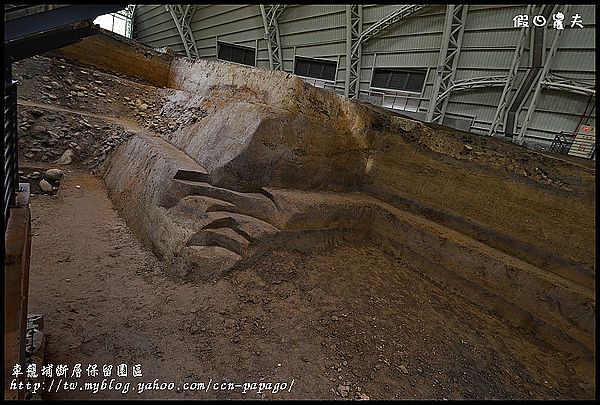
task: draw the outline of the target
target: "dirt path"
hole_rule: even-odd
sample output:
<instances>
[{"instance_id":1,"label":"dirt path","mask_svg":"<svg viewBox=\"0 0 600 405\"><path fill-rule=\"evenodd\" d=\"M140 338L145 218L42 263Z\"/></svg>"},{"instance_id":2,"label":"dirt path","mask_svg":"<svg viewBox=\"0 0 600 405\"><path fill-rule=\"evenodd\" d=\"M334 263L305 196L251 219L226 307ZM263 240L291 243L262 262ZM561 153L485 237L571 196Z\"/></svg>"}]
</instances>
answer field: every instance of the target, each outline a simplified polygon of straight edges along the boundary
<instances>
[{"instance_id":1,"label":"dirt path","mask_svg":"<svg viewBox=\"0 0 600 405\"><path fill-rule=\"evenodd\" d=\"M112 206L102 181L82 170L73 169L64 177L58 196L34 195L31 202L33 232L30 289L30 313L44 313L47 338L46 363L83 366L83 377L69 382L103 381L86 375L87 364L129 364L129 377L117 380L132 383L127 394L116 391L58 390L45 398L177 398L361 398L382 399L407 398L593 398L594 384L579 377L571 365L578 360L554 351L524 331L512 329L503 322L448 293L409 268L370 246L340 246L334 250L310 253L275 251L244 265L229 276L214 283L197 285L181 283L164 272L160 262L136 240ZM213 382L208 391L146 391L138 395L139 382L152 383L156 380L180 386L182 382ZM214 391L214 383L292 383L292 387L273 394L273 388L242 394L243 386L231 391ZM131 366L141 363L143 377L131 378Z\"/></svg>"},{"instance_id":2,"label":"dirt path","mask_svg":"<svg viewBox=\"0 0 600 405\"><path fill-rule=\"evenodd\" d=\"M52 105L42 103L20 100L18 102L19 106L40 108L56 112L62 112L70 114L75 114L84 117L89 117L109 122L123 127L130 130L138 133L149 134L149 131L140 125L136 120L124 118L123 117L111 116L104 114L99 114L68 108L59 107Z\"/></svg>"}]
</instances>

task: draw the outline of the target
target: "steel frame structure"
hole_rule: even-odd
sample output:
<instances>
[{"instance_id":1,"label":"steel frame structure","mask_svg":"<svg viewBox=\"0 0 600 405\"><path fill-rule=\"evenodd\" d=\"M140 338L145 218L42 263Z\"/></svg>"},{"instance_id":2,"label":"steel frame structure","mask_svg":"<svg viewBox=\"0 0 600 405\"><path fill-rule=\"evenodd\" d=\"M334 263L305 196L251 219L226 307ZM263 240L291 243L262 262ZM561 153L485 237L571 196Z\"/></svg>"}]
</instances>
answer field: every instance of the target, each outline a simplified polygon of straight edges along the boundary
<instances>
[{"instance_id":1,"label":"steel frame structure","mask_svg":"<svg viewBox=\"0 0 600 405\"><path fill-rule=\"evenodd\" d=\"M438 102L446 100L453 91L459 91L468 90L476 88L499 86L504 86L508 78L504 76L489 76L487 77L481 77L465 79L458 81L453 82L445 91L438 96Z\"/></svg>"},{"instance_id":2,"label":"steel frame structure","mask_svg":"<svg viewBox=\"0 0 600 405\"><path fill-rule=\"evenodd\" d=\"M129 39L133 37L133 20L136 7L136 6L137 5L129 4L124 11L124 14L123 14L126 19L126 35Z\"/></svg>"},{"instance_id":3,"label":"steel frame structure","mask_svg":"<svg viewBox=\"0 0 600 405\"><path fill-rule=\"evenodd\" d=\"M500 124L504 127L505 123L504 121L509 103L509 94L513 88L515 81L518 69L520 65L530 31L530 27L521 27L519 38L514 52L512 58L505 84L499 100L497 108L488 133L489 137L495 135ZM527 5L527 15L531 15L532 5Z\"/></svg>"},{"instance_id":4,"label":"steel frame structure","mask_svg":"<svg viewBox=\"0 0 600 405\"><path fill-rule=\"evenodd\" d=\"M187 58L197 59L199 56L194 36L190 26L190 23L196 9L196 5L165 5L166 10L170 13L175 23L178 32L181 38Z\"/></svg>"},{"instance_id":5,"label":"steel frame structure","mask_svg":"<svg viewBox=\"0 0 600 405\"><path fill-rule=\"evenodd\" d=\"M564 30L555 30L555 33L550 50L547 52L543 67L538 79L535 89L528 106L526 115L521 126L519 133L515 140L515 143L522 144L526 131L527 131L533 115L541 90L549 72L554 57L558 48L558 41L563 31ZM569 4L563 7L563 14L568 15L570 8Z\"/></svg>"},{"instance_id":6,"label":"steel frame structure","mask_svg":"<svg viewBox=\"0 0 600 405\"><path fill-rule=\"evenodd\" d=\"M133 34L133 16L137 5L128 4L124 9L110 14L114 18L116 17L125 20L125 34L124 36L128 38L132 38Z\"/></svg>"},{"instance_id":7,"label":"steel frame structure","mask_svg":"<svg viewBox=\"0 0 600 405\"><path fill-rule=\"evenodd\" d=\"M539 82L540 74L543 69L546 56L546 46L548 31L545 25L540 33L539 27L531 27L529 33L529 58L526 71L519 84L515 89L513 94L508 102L502 124L503 126L502 131L505 137L515 138L519 135L514 133L517 127L517 119L529 95ZM530 10L533 15L542 15L549 19L552 12L557 6L543 5L532 5Z\"/></svg>"},{"instance_id":8,"label":"steel frame structure","mask_svg":"<svg viewBox=\"0 0 600 405\"><path fill-rule=\"evenodd\" d=\"M559 76L559 75L548 73L547 77L542 83L542 87L552 89L571 92L584 95L595 95L595 82L585 82Z\"/></svg>"},{"instance_id":9,"label":"steel frame structure","mask_svg":"<svg viewBox=\"0 0 600 405\"><path fill-rule=\"evenodd\" d=\"M362 48L360 41L362 30L362 5L358 4L346 5L346 67L345 76L344 95L352 99L358 97L358 93L360 73Z\"/></svg>"},{"instance_id":10,"label":"steel frame structure","mask_svg":"<svg viewBox=\"0 0 600 405\"><path fill-rule=\"evenodd\" d=\"M426 122L437 122L441 124L443 121L453 83L460 53L468 9L468 5L448 5L446 11L446 16L441 45L432 93L426 117ZM449 93L443 98L439 98L440 94L444 94Z\"/></svg>"},{"instance_id":11,"label":"steel frame structure","mask_svg":"<svg viewBox=\"0 0 600 405\"><path fill-rule=\"evenodd\" d=\"M265 40L267 41L270 70L283 70L283 61L278 23L278 19L286 7L286 5L260 5L261 12L265 31Z\"/></svg>"},{"instance_id":12,"label":"steel frame structure","mask_svg":"<svg viewBox=\"0 0 600 405\"><path fill-rule=\"evenodd\" d=\"M363 20L362 15L362 5L346 5L346 71L344 92L345 96L355 99L359 96L360 73L361 67L362 45L370 39L378 35L387 28L414 13L424 8L426 5L406 5L393 12L376 22L367 29L362 31Z\"/></svg>"}]
</instances>

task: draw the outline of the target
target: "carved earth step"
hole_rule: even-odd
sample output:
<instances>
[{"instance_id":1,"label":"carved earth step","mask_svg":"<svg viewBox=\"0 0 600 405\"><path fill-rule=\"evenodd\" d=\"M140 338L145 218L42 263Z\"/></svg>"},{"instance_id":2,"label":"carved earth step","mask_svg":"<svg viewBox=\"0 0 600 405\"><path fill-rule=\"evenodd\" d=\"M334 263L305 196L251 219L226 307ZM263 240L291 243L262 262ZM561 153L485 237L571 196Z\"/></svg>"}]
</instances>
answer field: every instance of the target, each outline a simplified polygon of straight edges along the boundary
<instances>
[{"instance_id":1,"label":"carved earth step","mask_svg":"<svg viewBox=\"0 0 600 405\"><path fill-rule=\"evenodd\" d=\"M227 228L231 228L250 242L255 242L270 237L281 230L268 223L254 217L242 214L230 212L224 212L214 212L214 214L222 214L227 216L215 219L208 224L204 225L202 229Z\"/></svg>"},{"instance_id":2,"label":"carved earth step","mask_svg":"<svg viewBox=\"0 0 600 405\"><path fill-rule=\"evenodd\" d=\"M237 264L241 259L240 255L232 251L222 247L216 246L186 246L180 253L173 267L178 276L190 281L205 281L209 279L218 277Z\"/></svg>"},{"instance_id":3,"label":"carved earth step","mask_svg":"<svg viewBox=\"0 0 600 405\"><path fill-rule=\"evenodd\" d=\"M185 180L173 179L173 186L177 186L183 188L182 192L186 195L198 195L210 197L218 200L222 200L235 205L237 212L252 216L265 221L277 215L278 210L274 203L267 197L259 193L245 193L223 188L217 187L205 182L198 182Z\"/></svg>"},{"instance_id":4,"label":"carved earth step","mask_svg":"<svg viewBox=\"0 0 600 405\"><path fill-rule=\"evenodd\" d=\"M218 228L214 229L205 229L192 236L188 241L187 246L219 246L234 252L242 256L246 256L250 242L230 228Z\"/></svg>"}]
</instances>

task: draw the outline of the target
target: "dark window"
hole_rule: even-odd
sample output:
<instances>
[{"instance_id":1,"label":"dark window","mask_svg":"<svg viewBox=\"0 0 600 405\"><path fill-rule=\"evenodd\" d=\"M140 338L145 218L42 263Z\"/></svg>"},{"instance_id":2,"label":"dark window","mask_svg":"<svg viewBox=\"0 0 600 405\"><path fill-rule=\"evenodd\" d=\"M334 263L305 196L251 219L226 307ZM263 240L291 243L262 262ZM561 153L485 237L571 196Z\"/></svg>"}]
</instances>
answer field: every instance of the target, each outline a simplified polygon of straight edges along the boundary
<instances>
[{"instance_id":1,"label":"dark window","mask_svg":"<svg viewBox=\"0 0 600 405\"><path fill-rule=\"evenodd\" d=\"M225 60L237 63L246 65L255 66L255 50L251 48L242 47L224 43L218 42L218 59Z\"/></svg>"},{"instance_id":2,"label":"dark window","mask_svg":"<svg viewBox=\"0 0 600 405\"><path fill-rule=\"evenodd\" d=\"M373 87L407 91L416 92L421 92L422 90L425 79L425 72L405 71L399 70L379 69L375 69L371 85Z\"/></svg>"},{"instance_id":3,"label":"dark window","mask_svg":"<svg viewBox=\"0 0 600 405\"><path fill-rule=\"evenodd\" d=\"M315 78L330 81L335 81L335 78L337 66L337 62L302 58L296 57L294 74L301 76Z\"/></svg>"}]
</instances>

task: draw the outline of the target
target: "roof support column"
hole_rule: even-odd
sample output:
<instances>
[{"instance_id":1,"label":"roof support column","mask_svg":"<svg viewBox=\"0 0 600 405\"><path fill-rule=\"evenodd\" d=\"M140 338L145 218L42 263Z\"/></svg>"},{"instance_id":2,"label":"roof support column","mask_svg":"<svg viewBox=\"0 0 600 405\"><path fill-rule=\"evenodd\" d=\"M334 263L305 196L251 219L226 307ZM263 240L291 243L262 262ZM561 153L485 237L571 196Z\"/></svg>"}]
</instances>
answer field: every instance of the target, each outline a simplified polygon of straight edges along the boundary
<instances>
[{"instance_id":1,"label":"roof support column","mask_svg":"<svg viewBox=\"0 0 600 405\"><path fill-rule=\"evenodd\" d=\"M438 96L450 89L453 83L460 53L468 9L468 5L447 5L446 18L442 37L442 41L436 69L436 74L429 106L426 118L426 122L436 122L442 124L449 98L449 94L442 99Z\"/></svg>"},{"instance_id":2,"label":"roof support column","mask_svg":"<svg viewBox=\"0 0 600 405\"><path fill-rule=\"evenodd\" d=\"M362 50L362 45L360 39L362 31L362 5L353 4L355 5L346 5L346 61L345 84L344 92L345 96L353 99L358 97L359 93L360 68L362 64L361 56Z\"/></svg>"},{"instance_id":3,"label":"roof support column","mask_svg":"<svg viewBox=\"0 0 600 405\"><path fill-rule=\"evenodd\" d=\"M533 94L530 101L525 117L518 135L515 142L522 145L525 135L525 134L528 129L543 85L549 72L553 60L558 48L558 41L561 35L564 30L554 30L555 32L551 47L546 56L542 70L540 74ZM567 15L571 6L567 5L564 7L563 14Z\"/></svg>"},{"instance_id":4,"label":"roof support column","mask_svg":"<svg viewBox=\"0 0 600 405\"><path fill-rule=\"evenodd\" d=\"M279 32L278 23L278 19L286 6L284 5L260 5L261 12L265 31L265 39L267 42L270 70L283 70L283 62Z\"/></svg>"},{"instance_id":5,"label":"roof support column","mask_svg":"<svg viewBox=\"0 0 600 405\"><path fill-rule=\"evenodd\" d=\"M509 102L509 94L514 86L516 76L526 44L528 35L530 31L529 27L523 27L521 29L519 38L512 59L507 76L506 82L499 100L497 108L488 133L489 136L494 136L500 124L504 127L504 123L503 122ZM526 14L531 16L532 6L528 4Z\"/></svg>"},{"instance_id":6,"label":"roof support column","mask_svg":"<svg viewBox=\"0 0 600 405\"><path fill-rule=\"evenodd\" d=\"M189 24L197 7L193 5L165 5L165 7L172 17L175 23L178 32L182 40L182 41L187 58L197 59L199 56L194 36Z\"/></svg>"}]
</instances>

